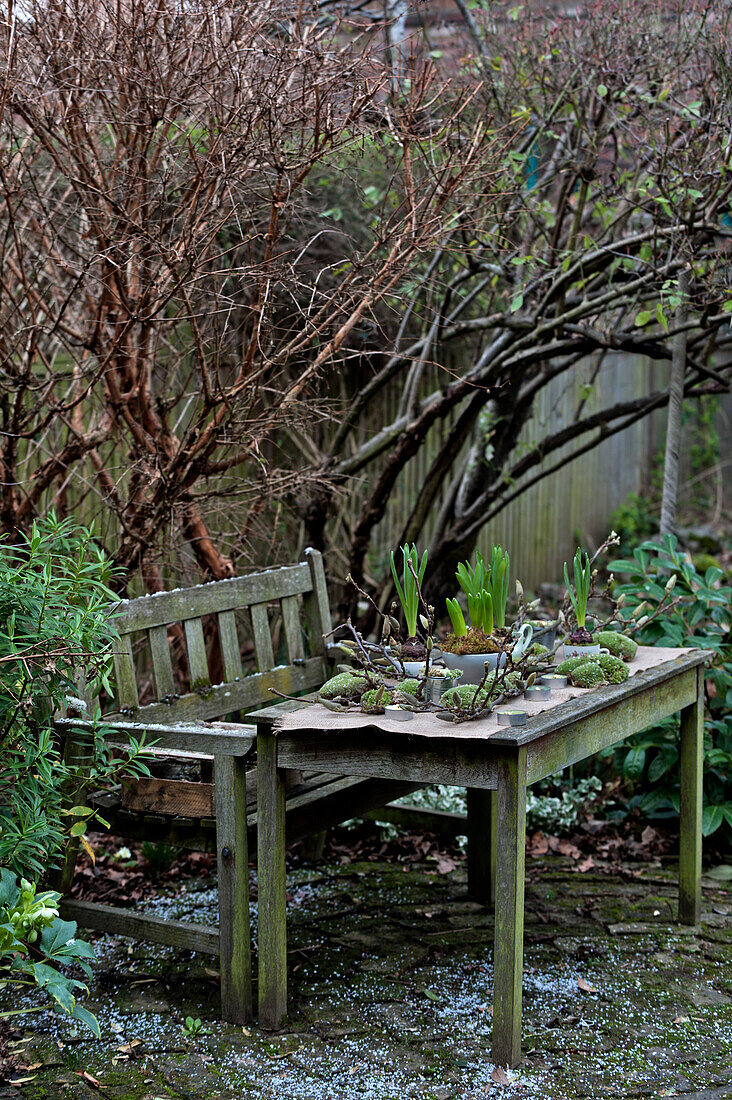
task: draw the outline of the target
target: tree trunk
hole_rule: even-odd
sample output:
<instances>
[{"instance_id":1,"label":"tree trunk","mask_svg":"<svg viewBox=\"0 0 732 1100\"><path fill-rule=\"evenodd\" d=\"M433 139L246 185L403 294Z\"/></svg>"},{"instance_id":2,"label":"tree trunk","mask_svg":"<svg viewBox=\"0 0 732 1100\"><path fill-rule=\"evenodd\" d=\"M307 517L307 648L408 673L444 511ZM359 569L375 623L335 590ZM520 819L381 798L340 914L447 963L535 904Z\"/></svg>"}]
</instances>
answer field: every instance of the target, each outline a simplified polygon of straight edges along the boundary
<instances>
[{"instance_id":1,"label":"tree trunk","mask_svg":"<svg viewBox=\"0 0 732 1100\"><path fill-rule=\"evenodd\" d=\"M685 369L686 365L687 333L684 329L675 336L673 348L670 384L662 499L660 526L660 535L671 534L675 523L679 473ZM680 273L678 283L681 300L677 310L676 319L678 327L685 325L688 314L688 292L690 284L690 272L686 270Z\"/></svg>"}]
</instances>

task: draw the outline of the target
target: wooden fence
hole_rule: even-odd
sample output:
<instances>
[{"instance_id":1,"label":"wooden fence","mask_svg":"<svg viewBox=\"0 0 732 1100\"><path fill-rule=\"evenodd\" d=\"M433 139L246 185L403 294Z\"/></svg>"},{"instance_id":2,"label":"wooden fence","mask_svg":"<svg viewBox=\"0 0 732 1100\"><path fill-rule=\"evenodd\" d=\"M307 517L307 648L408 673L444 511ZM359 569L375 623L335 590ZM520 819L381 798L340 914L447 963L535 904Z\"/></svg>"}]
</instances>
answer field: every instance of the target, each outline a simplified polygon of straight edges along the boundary
<instances>
[{"instance_id":1,"label":"wooden fence","mask_svg":"<svg viewBox=\"0 0 732 1100\"><path fill-rule=\"evenodd\" d=\"M598 447L534 485L488 524L479 537L479 549L486 554L494 543L510 550L513 577L519 577L527 588L534 589L543 581L560 579L563 561L570 559L579 541L588 546L597 545L609 531L609 516L632 493L644 493L649 487L653 457L663 445L665 430L664 410L603 441ZM608 356L592 383L593 363L588 360L545 388L537 399L533 414L517 444L517 451L548 432L552 433L571 422L583 397L585 414L664 386L665 369L639 356ZM376 534L369 562L375 576L384 576L389 550L398 544L403 521L448 426L436 427L428 444L407 466L393 494L388 512ZM394 417L397 397L391 393L372 407L369 418L375 426ZM422 544L429 543L437 508L423 533ZM551 466L572 449L568 447L545 460Z\"/></svg>"}]
</instances>

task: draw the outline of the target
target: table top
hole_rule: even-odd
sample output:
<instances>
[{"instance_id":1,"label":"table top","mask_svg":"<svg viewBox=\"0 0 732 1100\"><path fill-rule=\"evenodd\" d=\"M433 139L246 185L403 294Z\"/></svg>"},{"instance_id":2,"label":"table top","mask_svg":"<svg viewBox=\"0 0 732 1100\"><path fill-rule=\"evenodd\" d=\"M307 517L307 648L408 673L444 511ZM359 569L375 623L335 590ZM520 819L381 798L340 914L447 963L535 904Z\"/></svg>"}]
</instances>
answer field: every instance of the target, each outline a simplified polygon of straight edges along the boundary
<instances>
[{"instance_id":1,"label":"table top","mask_svg":"<svg viewBox=\"0 0 732 1100\"><path fill-rule=\"evenodd\" d=\"M505 705L525 710L528 716L527 725L514 728L499 726L495 712L479 720L456 723L437 718L434 713L415 714L413 720L401 721L361 712L334 712L319 703L304 701L285 701L246 716L249 720L279 737L316 732L331 736L350 730L376 729L400 737L447 740L465 742L490 740L496 746L522 746L576 721L607 709L641 692L662 689L664 683L697 668L713 656L710 651L698 648L678 649L655 647L639 647L635 658L628 664L630 675L625 683L589 689L575 688L553 689L550 700L530 702L521 697L507 701Z\"/></svg>"}]
</instances>

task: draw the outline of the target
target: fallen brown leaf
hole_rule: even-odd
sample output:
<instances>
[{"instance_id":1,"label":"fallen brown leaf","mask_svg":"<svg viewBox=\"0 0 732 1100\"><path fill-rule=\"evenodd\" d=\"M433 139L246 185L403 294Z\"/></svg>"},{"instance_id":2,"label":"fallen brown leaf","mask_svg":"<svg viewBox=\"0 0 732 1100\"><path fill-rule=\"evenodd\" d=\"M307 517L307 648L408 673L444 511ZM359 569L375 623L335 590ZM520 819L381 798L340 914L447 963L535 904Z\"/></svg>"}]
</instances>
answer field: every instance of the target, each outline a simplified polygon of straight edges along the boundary
<instances>
[{"instance_id":1,"label":"fallen brown leaf","mask_svg":"<svg viewBox=\"0 0 732 1100\"><path fill-rule=\"evenodd\" d=\"M579 859L581 854L579 849L568 840L563 839L559 842L557 850L562 854L573 859Z\"/></svg>"},{"instance_id":2,"label":"fallen brown leaf","mask_svg":"<svg viewBox=\"0 0 732 1100\"><path fill-rule=\"evenodd\" d=\"M532 836L529 845L529 854L533 857L538 857L547 853L549 849L549 844L547 839L542 832L538 832Z\"/></svg>"},{"instance_id":3,"label":"fallen brown leaf","mask_svg":"<svg viewBox=\"0 0 732 1100\"><path fill-rule=\"evenodd\" d=\"M510 1084L510 1079L502 1067L496 1065L490 1076L493 1081L498 1084L505 1085Z\"/></svg>"},{"instance_id":4,"label":"fallen brown leaf","mask_svg":"<svg viewBox=\"0 0 732 1100\"><path fill-rule=\"evenodd\" d=\"M589 983L584 980L583 978L579 978L577 982L578 989L583 992L592 993L596 993L597 989Z\"/></svg>"}]
</instances>

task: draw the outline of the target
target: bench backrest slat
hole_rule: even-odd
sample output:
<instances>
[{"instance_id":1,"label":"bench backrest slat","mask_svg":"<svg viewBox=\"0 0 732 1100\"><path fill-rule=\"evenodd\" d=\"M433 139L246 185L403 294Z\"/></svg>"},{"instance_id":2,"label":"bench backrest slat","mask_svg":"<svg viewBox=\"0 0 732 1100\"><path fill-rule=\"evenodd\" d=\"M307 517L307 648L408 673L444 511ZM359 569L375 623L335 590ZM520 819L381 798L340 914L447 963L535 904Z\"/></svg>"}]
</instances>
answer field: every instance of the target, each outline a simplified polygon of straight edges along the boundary
<instances>
[{"instance_id":1,"label":"bench backrest slat","mask_svg":"<svg viewBox=\"0 0 732 1100\"><path fill-rule=\"evenodd\" d=\"M297 598L291 596L284 598L281 602L284 632L287 652L290 663L303 658L303 648L302 629Z\"/></svg>"},{"instance_id":2,"label":"bench backrest slat","mask_svg":"<svg viewBox=\"0 0 732 1100\"><path fill-rule=\"evenodd\" d=\"M266 603L257 603L250 606L252 620L254 652L258 671L265 672L274 666L274 660L270 628L267 607Z\"/></svg>"},{"instance_id":3,"label":"bench backrest slat","mask_svg":"<svg viewBox=\"0 0 732 1100\"><path fill-rule=\"evenodd\" d=\"M175 695L175 682L166 626L154 626L148 632L152 664L155 692L158 699L166 699Z\"/></svg>"},{"instance_id":4,"label":"bench backrest slat","mask_svg":"<svg viewBox=\"0 0 732 1100\"><path fill-rule=\"evenodd\" d=\"M219 634L225 680L230 681L240 679L243 673L239 643L236 626L235 612L230 610L218 613L218 620Z\"/></svg>"},{"instance_id":5,"label":"bench backrest slat","mask_svg":"<svg viewBox=\"0 0 732 1100\"><path fill-rule=\"evenodd\" d=\"M116 623L121 637L115 658L118 711L137 720L168 723L208 720L273 703L272 687L288 695L320 687L326 674L324 633L330 630L330 616L322 557L317 551L307 550L305 562L260 573L135 599L122 603ZM135 672L133 637L146 635L151 659L154 700L140 707ZM212 685L206 634L208 616L216 616L224 682ZM257 672L251 675L243 674L238 627L243 615L251 621L251 635ZM190 690L178 695L171 651L171 639L185 643ZM279 611L287 663L276 666L269 607L275 603L274 616Z\"/></svg>"},{"instance_id":6,"label":"bench backrest slat","mask_svg":"<svg viewBox=\"0 0 732 1100\"><path fill-rule=\"evenodd\" d=\"M116 644L114 661L118 708L126 713L134 710L139 706L136 674L131 639L130 635L121 635L119 640Z\"/></svg>"}]
</instances>

